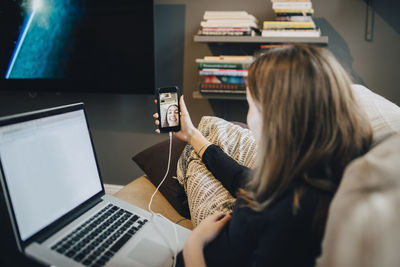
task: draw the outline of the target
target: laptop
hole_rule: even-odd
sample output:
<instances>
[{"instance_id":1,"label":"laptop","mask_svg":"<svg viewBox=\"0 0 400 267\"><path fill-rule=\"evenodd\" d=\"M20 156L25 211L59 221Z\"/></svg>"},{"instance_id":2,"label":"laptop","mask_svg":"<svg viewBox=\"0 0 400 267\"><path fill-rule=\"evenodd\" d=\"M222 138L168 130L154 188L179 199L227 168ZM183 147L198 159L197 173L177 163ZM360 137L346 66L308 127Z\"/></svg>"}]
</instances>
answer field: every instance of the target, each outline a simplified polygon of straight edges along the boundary
<instances>
[{"instance_id":1,"label":"laptop","mask_svg":"<svg viewBox=\"0 0 400 267\"><path fill-rule=\"evenodd\" d=\"M0 179L18 249L26 255L46 265L65 266L172 266L174 254L182 249L190 231L139 208L105 193L94 150L83 103L82 103L0 118L0 162L1 172Z\"/></svg>"}]
</instances>

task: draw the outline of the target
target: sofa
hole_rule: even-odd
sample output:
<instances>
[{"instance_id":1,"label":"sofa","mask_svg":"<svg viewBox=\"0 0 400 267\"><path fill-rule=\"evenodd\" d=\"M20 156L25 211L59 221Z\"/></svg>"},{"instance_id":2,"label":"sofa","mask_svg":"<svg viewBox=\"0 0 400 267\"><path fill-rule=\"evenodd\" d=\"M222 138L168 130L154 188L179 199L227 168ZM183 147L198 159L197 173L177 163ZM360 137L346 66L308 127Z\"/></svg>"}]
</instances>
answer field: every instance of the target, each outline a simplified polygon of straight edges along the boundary
<instances>
[{"instance_id":1,"label":"sofa","mask_svg":"<svg viewBox=\"0 0 400 267\"><path fill-rule=\"evenodd\" d=\"M400 246L400 110L398 106L361 85L353 85L354 94L372 125L374 142L371 150L363 156L352 161L345 170L340 186L330 206L326 229L322 245L322 253L316 262L316 266L400 266L400 254L397 250ZM135 192L119 192L115 195L131 195L134 200L126 199L145 208L151 195L161 180L166 169L169 139L150 147L136 154L132 159L146 174L136 179L127 188ZM173 137L172 166L165 182L160 188L152 207L172 221L190 229L194 228L190 218L190 214L184 189L179 184L175 178L177 161L186 144Z\"/></svg>"}]
</instances>

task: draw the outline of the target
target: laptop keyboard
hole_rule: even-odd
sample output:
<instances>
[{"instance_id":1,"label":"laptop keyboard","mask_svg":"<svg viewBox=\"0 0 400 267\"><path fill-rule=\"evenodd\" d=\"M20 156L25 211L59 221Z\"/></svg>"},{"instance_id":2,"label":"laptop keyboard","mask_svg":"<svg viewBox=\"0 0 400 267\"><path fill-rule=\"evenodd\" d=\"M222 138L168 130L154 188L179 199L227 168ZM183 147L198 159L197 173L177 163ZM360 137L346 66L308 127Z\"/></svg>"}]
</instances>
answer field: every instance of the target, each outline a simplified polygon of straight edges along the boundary
<instances>
[{"instance_id":1,"label":"laptop keyboard","mask_svg":"<svg viewBox=\"0 0 400 267\"><path fill-rule=\"evenodd\" d=\"M105 265L114 254L147 222L146 218L142 220L139 216L118 207L112 204L109 204L76 229L53 246L52 249L84 265L96 267Z\"/></svg>"}]
</instances>

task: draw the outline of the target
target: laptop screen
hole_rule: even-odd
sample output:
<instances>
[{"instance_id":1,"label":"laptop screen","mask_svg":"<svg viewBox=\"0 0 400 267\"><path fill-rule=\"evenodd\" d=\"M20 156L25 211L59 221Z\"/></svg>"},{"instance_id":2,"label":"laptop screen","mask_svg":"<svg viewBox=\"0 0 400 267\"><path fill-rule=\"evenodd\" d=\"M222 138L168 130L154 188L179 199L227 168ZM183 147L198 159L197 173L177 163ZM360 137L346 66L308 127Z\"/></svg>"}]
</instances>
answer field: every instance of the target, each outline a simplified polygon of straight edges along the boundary
<instances>
[{"instance_id":1,"label":"laptop screen","mask_svg":"<svg viewBox=\"0 0 400 267\"><path fill-rule=\"evenodd\" d=\"M98 171L84 112L82 109L70 112L4 126L0 128L0 157L7 186L21 240L24 241L87 200L102 190L101 180Z\"/></svg>"}]
</instances>

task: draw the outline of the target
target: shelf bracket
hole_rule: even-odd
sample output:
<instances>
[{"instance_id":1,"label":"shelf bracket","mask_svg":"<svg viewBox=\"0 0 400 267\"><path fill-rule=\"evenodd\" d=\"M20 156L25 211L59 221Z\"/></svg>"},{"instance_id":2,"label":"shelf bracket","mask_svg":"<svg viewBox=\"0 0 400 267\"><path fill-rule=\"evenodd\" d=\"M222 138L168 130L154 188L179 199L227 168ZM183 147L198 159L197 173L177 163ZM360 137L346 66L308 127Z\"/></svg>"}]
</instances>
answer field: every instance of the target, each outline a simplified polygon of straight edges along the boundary
<instances>
[{"instance_id":1,"label":"shelf bracket","mask_svg":"<svg viewBox=\"0 0 400 267\"><path fill-rule=\"evenodd\" d=\"M366 23L365 40L369 42L371 42L373 41L374 29L374 21L375 11L373 7L373 0L366 0L367 7L366 12Z\"/></svg>"}]
</instances>

